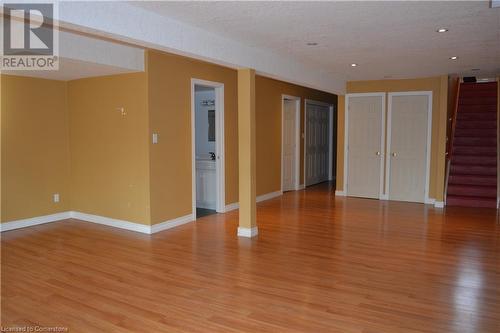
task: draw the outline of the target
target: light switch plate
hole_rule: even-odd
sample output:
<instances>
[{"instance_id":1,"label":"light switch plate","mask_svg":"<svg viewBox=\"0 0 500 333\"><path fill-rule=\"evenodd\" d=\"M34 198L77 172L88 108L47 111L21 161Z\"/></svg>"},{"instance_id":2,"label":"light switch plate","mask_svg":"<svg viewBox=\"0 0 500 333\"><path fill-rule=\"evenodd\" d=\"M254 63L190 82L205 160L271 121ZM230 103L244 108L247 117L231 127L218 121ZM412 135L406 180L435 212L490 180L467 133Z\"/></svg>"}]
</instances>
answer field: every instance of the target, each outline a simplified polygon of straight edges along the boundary
<instances>
[{"instance_id":1,"label":"light switch plate","mask_svg":"<svg viewBox=\"0 0 500 333\"><path fill-rule=\"evenodd\" d=\"M152 138L152 142L153 144L157 144L158 142L158 135L157 133L153 133Z\"/></svg>"}]
</instances>

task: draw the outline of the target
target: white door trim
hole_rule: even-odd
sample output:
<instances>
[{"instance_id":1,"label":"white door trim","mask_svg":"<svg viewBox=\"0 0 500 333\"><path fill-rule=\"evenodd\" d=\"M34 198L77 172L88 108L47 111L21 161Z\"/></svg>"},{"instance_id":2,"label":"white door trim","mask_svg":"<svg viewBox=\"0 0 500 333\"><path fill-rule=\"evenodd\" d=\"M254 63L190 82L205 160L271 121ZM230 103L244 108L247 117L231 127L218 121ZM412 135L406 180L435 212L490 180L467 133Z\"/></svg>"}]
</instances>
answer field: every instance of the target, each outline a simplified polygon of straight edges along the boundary
<instances>
[{"instance_id":1,"label":"white door trim","mask_svg":"<svg viewBox=\"0 0 500 333\"><path fill-rule=\"evenodd\" d=\"M352 97L382 97L381 104L382 102L382 114L381 141L380 146L381 150L380 167L380 180L379 199L383 198L384 196L383 192L384 188L384 159L385 153L384 149L385 145L385 133L386 93L384 92L375 92L371 93L351 93L345 95L345 100L344 141L344 175L343 173L344 181L343 180L344 187L343 191L347 197L348 193L348 155L349 153L348 148L349 126L348 128L349 108L349 99Z\"/></svg>"},{"instance_id":2,"label":"white door trim","mask_svg":"<svg viewBox=\"0 0 500 333\"><path fill-rule=\"evenodd\" d=\"M429 198L430 174L431 139L432 137L432 107L433 95L432 91L410 91L406 92L394 92L388 93L388 104L387 137L387 153L390 154L391 148L391 136L392 128L391 130L392 118L392 97L397 96L427 96L428 98L427 140L426 151L426 165L425 188L425 194L423 200L424 203L433 203L433 200ZM386 173L385 186L386 190L385 197L389 200L390 192L390 178L391 158L390 160L389 154L386 162Z\"/></svg>"},{"instance_id":3,"label":"white door trim","mask_svg":"<svg viewBox=\"0 0 500 333\"><path fill-rule=\"evenodd\" d=\"M281 192L283 192L283 184L284 156L283 152L284 138L284 103L285 99L294 100L295 102L295 146L295 158L294 162L295 166L295 182L294 186L295 190L300 190L300 113L301 99L300 97L283 94L282 93L281 98L281 134Z\"/></svg>"},{"instance_id":4,"label":"white door trim","mask_svg":"<svg viewBox=\"0 0 500 333\"><path fill-rule=\"evenodd\" d=\"M306 178L306 152L307 154L306 147L306 141L307 135L306 137L307 121L307 105L310 104L324 106L329 108L329 175L328 179L332 181L333 174L332 170L333 166L333 122L333 113L334 105L332 104L314 100L310 99L305 99L304 102L304 152L303 162L304 168L303 172L304 180L304 188L307 187Z\"/></svg>"},{"instance_id":5,"label":"white door trim","mask_svg":"<svg viewBox=\"0 0 500 333\"><path fill-rule=\"evenodd\" d=\"M192 160L192 210L193 220L196 220L196 142L195 119L195 85L210 87L215 88L215 101L216 143L216 201L216 211L221 213L225 212L225 155L224 132L224 84L222 83L191 78L191 138Z\"/></svg>"}]
</instances>

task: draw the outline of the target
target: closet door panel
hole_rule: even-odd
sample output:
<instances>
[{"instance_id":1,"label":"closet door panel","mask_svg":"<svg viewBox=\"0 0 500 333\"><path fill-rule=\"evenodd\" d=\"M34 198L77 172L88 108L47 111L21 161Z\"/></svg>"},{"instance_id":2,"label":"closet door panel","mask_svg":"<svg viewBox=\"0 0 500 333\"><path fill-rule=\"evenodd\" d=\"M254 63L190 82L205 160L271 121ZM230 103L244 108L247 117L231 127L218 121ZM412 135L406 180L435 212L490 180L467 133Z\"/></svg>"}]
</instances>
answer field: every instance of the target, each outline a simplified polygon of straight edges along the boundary
<instances>
[{"instance_id":1,"label":"closet door panel","mask_svg":"<svg viewBox=\"0 0 500 333\"><path fill-rule=\"evenodd\" d=\"M348 123L348 134L347 191L347 195L356 197L379 198L382 183L381 176L381 171L382 167L381 162L384 152L382 144L383 126L383 96L349 96Z\"/></svg>"},{"instance_id":2,"label":"closet door panel","mask_svg":"<svg viewBox=\"0 0 500 333\"><path fill-rule=\"evenodd\" d=\"M388 191L390 200L417 202L425 202L425 196L427 153L428 101L429 97L425 95L398 95L392 97L390 117L390 140L388 160L389 166L389 182Z\"/></svg>"}]
</instances>

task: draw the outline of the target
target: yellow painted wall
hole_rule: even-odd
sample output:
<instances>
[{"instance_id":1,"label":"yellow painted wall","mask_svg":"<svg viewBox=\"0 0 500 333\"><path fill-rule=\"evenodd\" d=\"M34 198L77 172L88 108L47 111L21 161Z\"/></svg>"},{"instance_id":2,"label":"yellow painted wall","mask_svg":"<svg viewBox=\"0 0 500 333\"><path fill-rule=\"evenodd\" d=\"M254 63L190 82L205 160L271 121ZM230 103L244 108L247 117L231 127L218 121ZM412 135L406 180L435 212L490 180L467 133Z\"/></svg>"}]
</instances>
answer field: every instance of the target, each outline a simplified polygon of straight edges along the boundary
<instances>
[{"instance_id":1,"label":"yellow painted wall","mask_svg":"<svg viewBox=\"0 0 500 333\"><path fill-rule=\"evenodd\" d=\"M347 93L386 92L417 91L433 91L433 113L432 126L430 180L429 196L439 201L443 200L445 176L445 160L447 117L448 93L448 76L435 77L418 79L392 80L352 81L347 83ZM339 116L338 129L339 127L338 147L343 147L344 143L344 135L340 135L340 132L344 133L344 121L341 121ZM343 153L338 155L337 162L338 170L343 169L344 157ZM337 176L337 190L343 190L343 173Z\"/></svg>"},{"instance_id":2,"label":"yellow painted wall","mask_svg":"<svg viewBox=\"0 0 500 333\"><path fill-rule=\"evenodd\" d=\"M145 73L128 74L82 79L68 82L68 99L70 122L70 129L72 210L101 216L144 224L150 224L148 127L147 90L147 77ZM125 109L126 115L122 116L118 108Z\"/></svg>"},{"instance_id":3,"label":"yellow painted wall","mask_svg":"<svg viewBox=\"0 0 500 333\"><path fill-rule=\"evenodd\" d=\"M2 103L3 103L2 92L2 76L0 73L0 223L2 223L2 211L3 213L2 206L2 200L3 196L2 195L3 189L2 184L3 166L2 161L3 149L3 138L2 134L7 129L4 129L2 121L2 116L4 107Z\"/></svg>"},{"instance_id":4,"label":"yellow painted wall","mask_svg":"<svg viewBox=\"0 0 500 333\"><path fill-rule=\"evenodd\" d=\"M3 222L57 213L69 210L70 204L69 173L70 173L68 135L68 119L66 109L66 82L6 75L1 75L1 151L2 155L1 162L1 221ZM52 196L56 193L60 193L60 203L54 203Z\"/></svg>"},{"instance_id":5,"label":"yellow painted wall","mask_svg":"<svg viewBox=\"0 0 500 333\"><path fill-rule=\"evenodd\" d=\"M4 108L2 100L3 100L2 95L3 95L2 86L2 76L0 73L0 224L2 221L2 205L3 199L2 201L3 196L2 195L3 189L2 184L3 184L2 180L3 168L2 160L3 150L2 148L3 144L2 145L3 139L3 134L6 129L4 129L2 121L2 116Z\"/></svg>"},{"instance_id":6,"label":"yellow painted wall","mask_svg":"<svg viewBox=\"0 0 500 333\"><path fill-rule=\"evenodd\" d=\"M225 92L225 140L226 204L238 202L238 139L237 70L188 58L151 50L146 53L146 72L83 79L66 82L2 76L2 220L13 220L70 210L144 224L154 224L191 214L191 78L224 83ZM256 76L257 195L278 191L281 184L281 95L286 94L302 98L301 111L303 120L304 98L335 104L337 96L267 78ZM52 202L52 193L61 193L61 203L55 206ZM152 133L159 133L159 144L152 145L150 138ZM26 210L26 197L31 200L31 193L35 193L36 200ZM12 191L12 185L16 181L23 185ZM120 107L125 109L126 116L121 116ZM14 130L6 126L11 123L15 124ZM300 156L303 162L303 143ZM301 183L303 179L303 164L301 170ZM14 105L17 113L10 112ZM38 110L33 116L29 113Z\"/></svg>"},{"instance_id":7,"label":"yellow painted wall","mask_svg":"<svg viewBox=\"0 0 500 333\"><path fill-rule=\"evenodd\" d=\"M237 71L232 69L180 56L149 50L147 57L148 83L149 94L148 99L150 114L150 132L159 134L159 143L151 146L150 166L151 174L151 218L153 224L190 214L192 209L191 132L191 78L224 83L225 153L225 189L226 205L238 201L238 165L237 114Z\"/></svg>"},{"instance_id":8,"label":"yellow painted wall","mask_svg":"<svg viewBox=\"0 0 500 333\"><path fill-rule=\"evenodd\" d=\"M256 134L257 156L257 195L260 195L281 190L281 158L282 94L290 95L301 98L301 134L304 130L303 126L304 112L304 99L310 99L336 105L337 101L336 95L331 94L268 78L261 76L256 76ZM304 165L304 142L301 138L300 160L301 162L300 179L300 183L303 184Z\"/></svg>"}]
</instances>

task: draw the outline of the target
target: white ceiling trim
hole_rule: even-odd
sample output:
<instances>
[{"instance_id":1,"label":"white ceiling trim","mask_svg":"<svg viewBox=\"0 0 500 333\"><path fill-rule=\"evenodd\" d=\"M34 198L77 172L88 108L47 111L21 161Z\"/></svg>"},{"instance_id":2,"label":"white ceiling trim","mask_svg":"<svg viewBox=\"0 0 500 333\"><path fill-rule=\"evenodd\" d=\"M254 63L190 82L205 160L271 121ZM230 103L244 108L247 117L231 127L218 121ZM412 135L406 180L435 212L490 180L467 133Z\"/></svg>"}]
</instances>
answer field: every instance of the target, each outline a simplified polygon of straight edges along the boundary
<instances>
[{"instance_id":1,"label":"white ceiling trim","mask_svg":"<svg viewBox=\"0 0 500 333\"><path fill-rule=\"evenodd\" d=\"M90 77L119 74L144 71L144 51L143 49L77 34L64 31L59 31L59 69L42 71L24 70L3 71L3 73L19 76L24 76L66 81Z\"/></svg>"},{"instance_id":2,"label":"white ceiling trim","mask_svg":"<svg viewBox=\"0 0 500 333\"><path fill-rule=\"evenodd\" d=\"M71 58L59 57L59 70L24 70L2 71L2 73L18 76L32 77L52 80L67 81L93 77L122 74L136 72L138 71L115 66L79 60Z\"/></svg>"},{"instance_id":3,"label":"white ceiling trim","mask_svg":"<svg viewBox=\"0 0 500 333\"><path fill-rule=\"evenodd\" d=\"M307 66L289 57L281 56L266 50L250 47L243 44L157 14L122 2L61 2L59 9L60 26L64 28L130 43L143 47L158 49L174 53L188 56L235 68L253 68L260 74L274 78L333 93L345 94L345 79L332 77L319 67Z\"/></svg>"},{"instance_id":4,"label":"white ceiling trim","mask_svg":"<svg viewBox=\"0 0 500 333\"><path fill-rule=\"evenodd\" d=\"M60 57L81 61L116 67L131 71L144 71L144 51L143 49L99 39L89 37L64 31L59 32Z\"/></svg>"}]
</instances>

